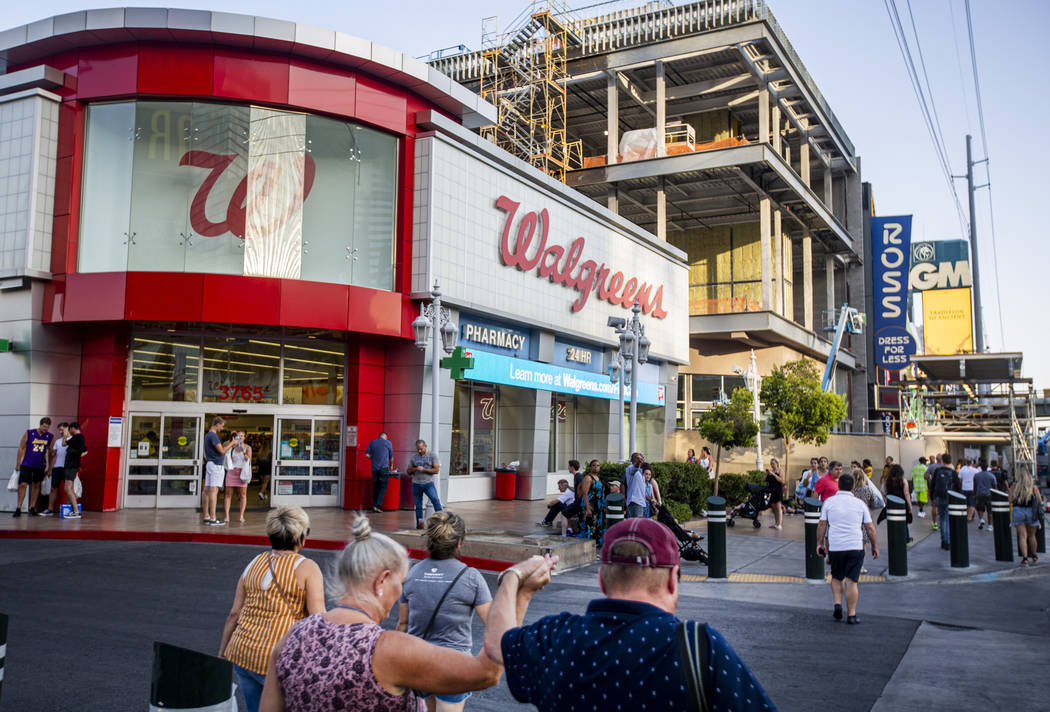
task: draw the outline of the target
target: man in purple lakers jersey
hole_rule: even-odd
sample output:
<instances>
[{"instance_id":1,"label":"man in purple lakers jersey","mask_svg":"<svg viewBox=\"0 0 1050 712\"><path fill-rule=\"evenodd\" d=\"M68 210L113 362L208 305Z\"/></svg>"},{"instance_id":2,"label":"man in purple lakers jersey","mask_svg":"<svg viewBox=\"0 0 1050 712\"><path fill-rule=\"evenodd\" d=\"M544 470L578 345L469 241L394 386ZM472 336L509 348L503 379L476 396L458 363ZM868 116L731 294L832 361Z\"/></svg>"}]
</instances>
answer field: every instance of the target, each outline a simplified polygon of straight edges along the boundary
<instances>
[{"instance_id":1,"label":"man in purple lakers jersey","mask_svg":"<svg viewBox=\"0 0 1050 712\"><path fill-rule=\"evenodd\" d=\"M48 417L43 417L39 422L39 428L27 430L20 441L17 458L19 465L19 483L17 500L14 516L21 517L21 504L27 489L29 490L28 511L30 516L36 516L35 503L39 496L41 484L49 465L53 435L49 431L52 420Z\"/></svg>"}]
</instances>

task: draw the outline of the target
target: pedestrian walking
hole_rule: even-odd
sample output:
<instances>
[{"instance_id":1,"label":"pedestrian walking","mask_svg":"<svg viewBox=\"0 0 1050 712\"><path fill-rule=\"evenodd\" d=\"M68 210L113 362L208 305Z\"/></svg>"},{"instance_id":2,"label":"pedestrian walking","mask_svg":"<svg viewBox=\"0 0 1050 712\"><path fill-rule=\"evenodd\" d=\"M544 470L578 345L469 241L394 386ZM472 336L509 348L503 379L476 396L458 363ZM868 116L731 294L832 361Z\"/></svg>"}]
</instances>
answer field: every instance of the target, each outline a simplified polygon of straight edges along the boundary
<instances>
[{"instance_id":1,"label":"pedestrian walking","mask_svg":"<svg viewBox=\"0 0 1050 712\"><path fill-rule=\"evenodd\" d=\"M828 469L827 474L823 475L814 486L814 493L824 502L838 492L838 479L843 474L842 469L842 464L837 461L832 461L827 465ZM822 462L825 459L821 458Z\"/></svg>"},{"instance_id":2,"label":"pedestrian walking","mask_svg":"<svg viewBox=\"0 0 1050 712\"><path fill-rule=\"evenodd\" d=\"M1010 493L1011 487L1007 471L1001 467L998 460L993 460L990 465L990 469L996 479L996 489L1005 492Z\"/></svg>"},{"instance_id":3,"label":"pedestrian walking","mask_svg":"<svg viewBox=\"0 0 1050 712\"><path fill-rule=\"evenodd\" d=\"M783 491L785 482L784 475L776 458L771 458L770 464L765 473L765 485L770 494L769 504L774 518L774 523L771 528L779 530L782 529L783 513Z\"/></svg>"},{"instance_id":4,"label":"pedestrian walking","mask_svg":"<svg viewBox=\"0 0 1050 712\"><path fill-rule=\"evenodd\" d=\"M505 666L508 690L517 701L534 705L541 712L569 712L573 710L611 710L620 705L625 710L688 710L692 709L727 710L772 710L776 708L756 678L726 640L713 626L681 621L675 616L679 593L680 558L677 544L669 528L653 520L632 517L609 528L602 548L598 582L605 597L590 601L583 615L564 613L548 616L525 627L511 612L516 603L520 609L532 598L531 584L537 573L517 571L515 566L503 574L487 621L484 648L489 657Z\"/></svg>"},{"instance_id":5,"label":"pedestrian walking","mask_svg":"<svg viewBox=\"0 0 1050 712\"><path fill-rule=\"evenodd\" d=\"M72 421L68 427L69 436L66 440L67 451L63 471L63 476L66 502L71 505L71 512L66 518L81 518L81 513L76 489L82 458L88 454L85 438L80 429L80 424L76 421Z\"/></svg>"},{"instance_id":6,"label":"pedestrian walking","mask_svg":"<svg viewBox=\"0 0 1050 712\"><path fill-rule=\"evenodd\" d=\"M697 459L695 454L695 450L692 448L687 449L687 456L685 460L686 463L693 464L697 463Z\"/></svg>"},{"instance_id":7,"label":"pedestrian walking","mask_svg":"<svg viewBox=\"0 0 1050 712\"><path fill-rule=\"evenodd\" d=\"M641 453L636 452L631 454L630 463L624 471L624 484L626 488L625 496L627 501L627 518L644 517L646 509L645 482L642 467L645 459Z\"/></svg>"},{"instance_id":8,"label":"pedestrian walking","mask_svg":"<svg viewBox=\"0 0 1050 712\"><path fill-rule=\"evenodd\" d=\"M247 500L247 486L251 479L251 469L252 449L245 441L245 431L236 432L231 443L232 447L228 448L225 455L224 465L226 472L224 494L224 503L225 521L229 522L231 505L234 493L239 493L240 510L238 519L241 523L245 522L245 516Z\"/></svg>"},{"instance_id":9,"label":"pedestrian walking","mask_svg":"<svg viewBox=\"0 0 1050 712\"><path fill-rule=\"evenodd\" d=\"M223 486L226 477L225 462L225 454L234 444L233 439L223 444L218 433L225 427L225 419L217 415L212 421L211 425L204 438L205 476L205 484L202 502L204 513L203 525L218 526L225 525L226 522L217 518L217 500L219 488Z\"/></svg>"},{"instance_id":10,"label":"pedestrian walking","mask_svg":"<svg viewBox=\"0 0 1050 712\"><path fill-rule=\"evenodd\" d=\"M1011 524L1016 530L1018 548L1022 567L1029 567L1029 558L1033 564L1038 562L1036 532L1042 524L1043 500L1040 491L1027 466L1019 466L1016 470L1012 498L1012 513Z\"/></svg>"},{"instance_id":11,"label":"pedestrian walking","mask_svg":"<svg viewBox=\"0 0 1050 712\"><path fill-rule=\"evenodd\" d=\"M66 440L68 436L68 422L58 423L56 436L52 442L51 449L51 467L44 480L50 477L50 490L48 494L48 506L40 515L49 516L57 512L59 493L64 484L64 473L65 463L68 447Z\"/></svg>"},{"instance_id":12,"label":"pedestrian walking","mask_svg":"<svg viewBox=\"0 0 1050 712\"><path fill-rule=\"evenodd\" d=\"M365 457L370 459L373 488L373 513L382 513L382 506L388 485L390 471L393 466L393 448L386 431L380 433L378 437L372 440L367 447Z\"/></svg>"},{"instance_id":13,"label":"pedestrian walking","mask_svg":"<svg viewBox=\"0 0 1050 712\"><path fill-rule=\"evenodd\" d=\"M917 463L913 468L911 475L911 482L912 492L914 496L914 503L918 505L917 517L921 518L925 518L925 513L924 509L928 499L928 491L926 478L927 466L927 460L924 456L920 456Z\"/></svg>"},{"instance_id":14,"label":"pedestrian walking","mask_svg":"<svg viewBox=\"0 0 1050 712\"><path fill-rule=\"evenodd\" d=\"M950 550L950 537L948 515L948 493L953 489L955 473L951 466L951 456L945 452L940 458L940 463L933 473L931 482L936 508L937 522L941 540L941 549Z\"/></svg>"},{"instance_id":15,"label":"pedestrian walking","mask_svg":"<svg viewBox=\"0 0 1050 712\"><path fill-rule=\"evenodd\" d=\"M709 479L713 479L715 474L712 468L712 455L710 449L706 446L702 446L700 457L698 462L709 474Z\"/></svg>"},{"instance_id":16,"label":"pedestrian walking","mask_svg":"<svg viewBox=\"0 0 1050 712\"><path fill-rule=\"evenodd\" d=\"M926 479L929 501L931 508L931 522L930 520L931 531L939 531L939 521L937 501L936 497L933 493L933 485L934 473L940 466L940 454L932 454L928 459L925 479Z\"/></svg>"},{"instance_id":17,"label":"pedestrian walking","mask_svg":"<svg viewBox=\"0 0 1050 712\"><path fill-rule=\"evenodd\" d=\"M837 492L826 500L822 506L817 534L818 544L817 553L823 557L827 551L831 566L831 587L834 603L833 616L836 621L843 618L842 601L845 594L847 624L856 624L860 622L856 614L859 597L859 578L864 560L864 542L861 531L866 532L870 543L872 559L877 559L879 555L876 530L867 506L851 494L855 480L849 473L839 476Z\"/></svg>"},{"instance_id":18,"label":"pedestrian walking","mask_svg":"<svg viewBox=\"0 0 1050 712\"><path fill-rule=\"evenodd\" d=\"M644 517L648 518L652 518L658 510L656 509L663 504L658 482L654 478L650 463L643 463L642 468L642 472L645 484L645 491L646 505Z\"/></svg>"},{"instance_id":19,"label":"pedestrian walking","mask_svg":"<svg viewBox=\"0 0 1050 712\"><path fill-rule=\"evenodd\" d=\"M399 631L385 630L380 626L400 598L408 567L406 548L383 534L373 533L367 517L359 516L353 522L351 540L337 557L335 565L339 585L338 601L329 612L311 616L298 624L274 648L261 701L262 712L327 712L342 709L358 712L419 712L418 689L445 696L482 689L497 683L501 668L483 652L476 656L435 645ZM514 621L525 615L530 597L548 582L552 561L535 556L512 567L521 585L522 596L493 602L488 617Z\"/></svg>"},{"instance_id":20,"label":"pedestrian walking","mask_svg":"<svg viewBox=\"0 0 1050 712\"><path fill-rule=\"evenodd\" d=\"M880 489L884 489L886 479L889 475L890 470L895 464L892 456L886 456L879 485Z\"/></svg>"},{"instance_id":21,"label":"pedestrian walking","mask_svg":"<svg viewBox=\"0 0 1050 712\"><path fill-rule=\"evenodd\" d=\"M406 471L412 478L412 492L415 505L416 523L416 529L423 529L424 524L423 517L424 506L423 497L428 497L435 511L442 511L442 505L434 483L434 475L438 474L440 469L440 463L436 457L428 452L428 447L426 441L420 439L415 442L417 453L411 457L410 464Z\"/></svg>"},{"instance_id":22,"label":"pedestrian walking","mask_svg":"<svg viewBox=\"0 0 1050 712\"><path fill-rule=\"evenodd\" d=\"M16 466L19 471L17 499L13 517L21 517L21 504L28 491L27 509L29 516L38 516L36 506L41 484L51 464L51 445L55 435L50 432L51 419L45 416L39 420L38 428L28 430L22 435L17 451Z\"/></svg>"},{"instance_id":23,"label":"pedestrian walking","mask_svg":"<svg viewBox=\"0 0 1050 712\"><path fill-rule=\"evenodd\" d=\"M906 543L911 543L913 539L910 534L910 525L913 520L913 513L910 495L910 488L907 480L904 476L904 470L900 465L894 464L890 468L885 485L885 493L903 499L906 504ZM885 506L878 517L878 524L888 515Z\"/></svg>"},{"instance_id":24,"label":"pedestrian walking","mask_svg":"<svg viewBox=\"0 0 1050 712\"><path fill-rule=\"evenodd\" d=\"M978 463L979 470L975 476L974 483L976 506L976 512L979 519L978 528L983 529L987 526L988 530L992 532L991 491L997 484L995 476L988 468L986 460L982 459ZM987 513L987 520L984 518Z\"/></svg>"},{"instance_id":25,"label":"pedestrian walking","mask_svg":"<svg viewBox=\"0 0 1050 712\"><path fill-rule=\"evenodd\" d=\"M437 645L468 654L472 652L472 624L475 613L484 626L492 599L487 584L477 569L468 566L459 560L466 531L464 520L457 514L444 510L428 518L424 535L428 556L410 569L404 583L399 605L397 630ZM422 695L430 712L460 712L472 693L432 694L424 691Z\"/></svg>"},{"instance_id":26,"label":"pedestrian walking","mask_svg":"<svg viewBox=\"0 0 1050 712\"><path fill-rule=\"evenodd\" d=\"M960 491L966 497L967 507L967 521L973 521L976 515L976 496L974 482L975 476L980 470L974 466L974 461L971 459L966 459L965 464L959 469Z\"/></svg>"},{"instance_id":27,"label":"pedestrian walking","mask_svg":"<svg viewBox=\"0 0 1050 712\"><path fill-rule=\"evenodd\" d=\"M271 545L270 551L259 554L245 568L237 584L234 601L223 630L218 655L232 662L238 684L242 691L248 712L257 712L273 647L296 622L309 615L323 613L325 609L324 584L322 572L317 564L299 554L310 531L309 517L301 507L283 506L267 514L266 533Z\"/></svg>"}]
</instances>

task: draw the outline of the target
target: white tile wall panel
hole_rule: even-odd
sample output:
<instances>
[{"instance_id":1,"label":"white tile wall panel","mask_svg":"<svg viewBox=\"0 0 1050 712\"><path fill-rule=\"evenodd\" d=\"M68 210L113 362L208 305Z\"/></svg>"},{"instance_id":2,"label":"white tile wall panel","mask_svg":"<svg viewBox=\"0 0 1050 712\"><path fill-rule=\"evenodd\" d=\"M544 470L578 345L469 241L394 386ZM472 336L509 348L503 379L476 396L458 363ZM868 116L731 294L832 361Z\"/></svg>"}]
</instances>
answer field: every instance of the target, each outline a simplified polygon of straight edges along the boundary
<instances>
[{"instance_id":1,"label":"white tile wall panel","mask_svg":"<svg viewBox=\"0 0 1050 712\"><path fill-rule=\"evenodd\" d=\"M582 295L575 289L538 277L536 268L526 272L501 264L500 238L508 214L495 206L500 195L521 203L511 228L512 241L525 212L547 210L551 221L547 246L558 245L566 251L577 236L586 240L578 266L589 260L609 266L611 273L622 272L625 281L631 277L651 285L653 296L662 284L662 308L668 313L664 319L643 316L654 355L685 363L688 359L687 268L660 250L602 217L601 210L586 211L530 176L532 169L515 172L439 134L417 140L416 171L425 177L415 185L416 217L427 214L427 224L414 235L413 255L428 255L425 266L413 259L413 292L425 291L436 277L451 304L607 344L613 343L614 335L607 325L608 316L630 317L629 309L600 300L593 291L580 311L572 312L572 304ZM534 251L540 240L539 230L531 243Z\"/></svg>"},{"instance_id":2,"label":"white tile wall panel","mask_svg":"<svg viewBox=\"0 0 1050 712\"><path fill-rule=\"evenodd\" d=\"M5 276L32 274L45 277L50 271L51 238L54 206L55 165L57 157L58 97L42 90L27 90L0 98L0 269Z\"/></svg>"}]
</instances>

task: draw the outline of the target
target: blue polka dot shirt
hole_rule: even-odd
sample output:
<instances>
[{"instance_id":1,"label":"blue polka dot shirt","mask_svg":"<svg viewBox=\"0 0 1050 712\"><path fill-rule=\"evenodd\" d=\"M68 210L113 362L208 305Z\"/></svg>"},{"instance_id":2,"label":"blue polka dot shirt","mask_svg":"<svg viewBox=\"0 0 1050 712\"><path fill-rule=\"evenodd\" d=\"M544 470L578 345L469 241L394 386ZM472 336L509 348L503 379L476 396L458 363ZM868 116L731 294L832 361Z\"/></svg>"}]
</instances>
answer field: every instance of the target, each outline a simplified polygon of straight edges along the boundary
<instances>
[{"instance_id":1,"label":"blue polka dot shirt","mask_svg":"<svg viewBox=\"0 0 1050 712\"><path fill-rule=\"evenodd\" d=\"M584 616L563 613L546 617L533 624L507 631L501 642L508 686L516 701L534 704L540 712L629 711L688 711L684 670L679 660L675 616L647 603L601 598L590 603ZM711 712L776 710L763 688L718 631L707 626L711 663L707 671Z\"/></svg>"}]
</instances>

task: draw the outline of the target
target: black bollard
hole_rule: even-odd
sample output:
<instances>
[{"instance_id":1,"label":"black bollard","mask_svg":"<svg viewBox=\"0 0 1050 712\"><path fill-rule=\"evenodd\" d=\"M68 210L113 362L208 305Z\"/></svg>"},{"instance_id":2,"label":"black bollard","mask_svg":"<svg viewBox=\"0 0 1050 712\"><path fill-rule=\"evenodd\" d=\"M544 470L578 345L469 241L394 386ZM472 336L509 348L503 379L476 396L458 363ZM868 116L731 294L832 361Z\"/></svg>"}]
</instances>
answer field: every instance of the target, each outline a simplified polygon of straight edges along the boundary
<instances>
[{"instance_id":1,"label":"black bollard","mask_svg":"<svg viewBox=\"0 0 1050 712\"><path fill-rule=\"evenodd\" d=\"M812 497L804 498L805 522L805 570L807 579L823 581L825 577L825 558L817 553L817 548L820 542L816 541L822 504L819 499Z\"/></svg>"},{"instance_id":2,"label":"black bollard","mask_svg":"<svg viewBox=\"0 0 1050 712\"><path fill-rule=\"evenodd\" d=\"M992 521L995 557L995 561L1013 562L1013 548L1010 523L1011 519L1010 507L1008 494L999 490L991 489L991 499Z\"/></svg>"},{"instance_id":3,"label":"black bollard","mask_svg":"<svg viewBox=\"0 0 1050 712\"><path fill-rule=\"evenodd\" d=\"M708 545L709 549L708 578L715 579L723 579L727 577L726 547L726 500L719 496L712 496L707 498Z\"/></svg>"},{"instance_id":4,"label":"black bollard","mask_svg":"<svg viewBox=\"0 0 1050 712\"><path fill-rule=\"evenodd\" d=\"M967 515L967 501L965 496L959 492L949 491L948 509L950 556L951 568L965 568L969 566Z\"/></svg>"},{"instance_id":5,"label":"black bollard","mask_svg":"<svg viewBox=\"0 0 1050 712\"><path fill-rule=\"evenodd\" d=\"M217 708L221 705L229 705L235 694L232 663L214 656L155 641L150 700L150 709L181 709L185 710Z\"/></svg>"},{"instance_id":6,"label":"black bollard","mask_svg":"<svg viewBox=\"0 0 1050 712\"><path fill-rule=\"evenodd\" d=\"M887 547L889 560L888 573L893 576L907 576L908 572L907 551L907 504L904 499L894 495L887 495Z\"/></svg>"}]
</instances>

